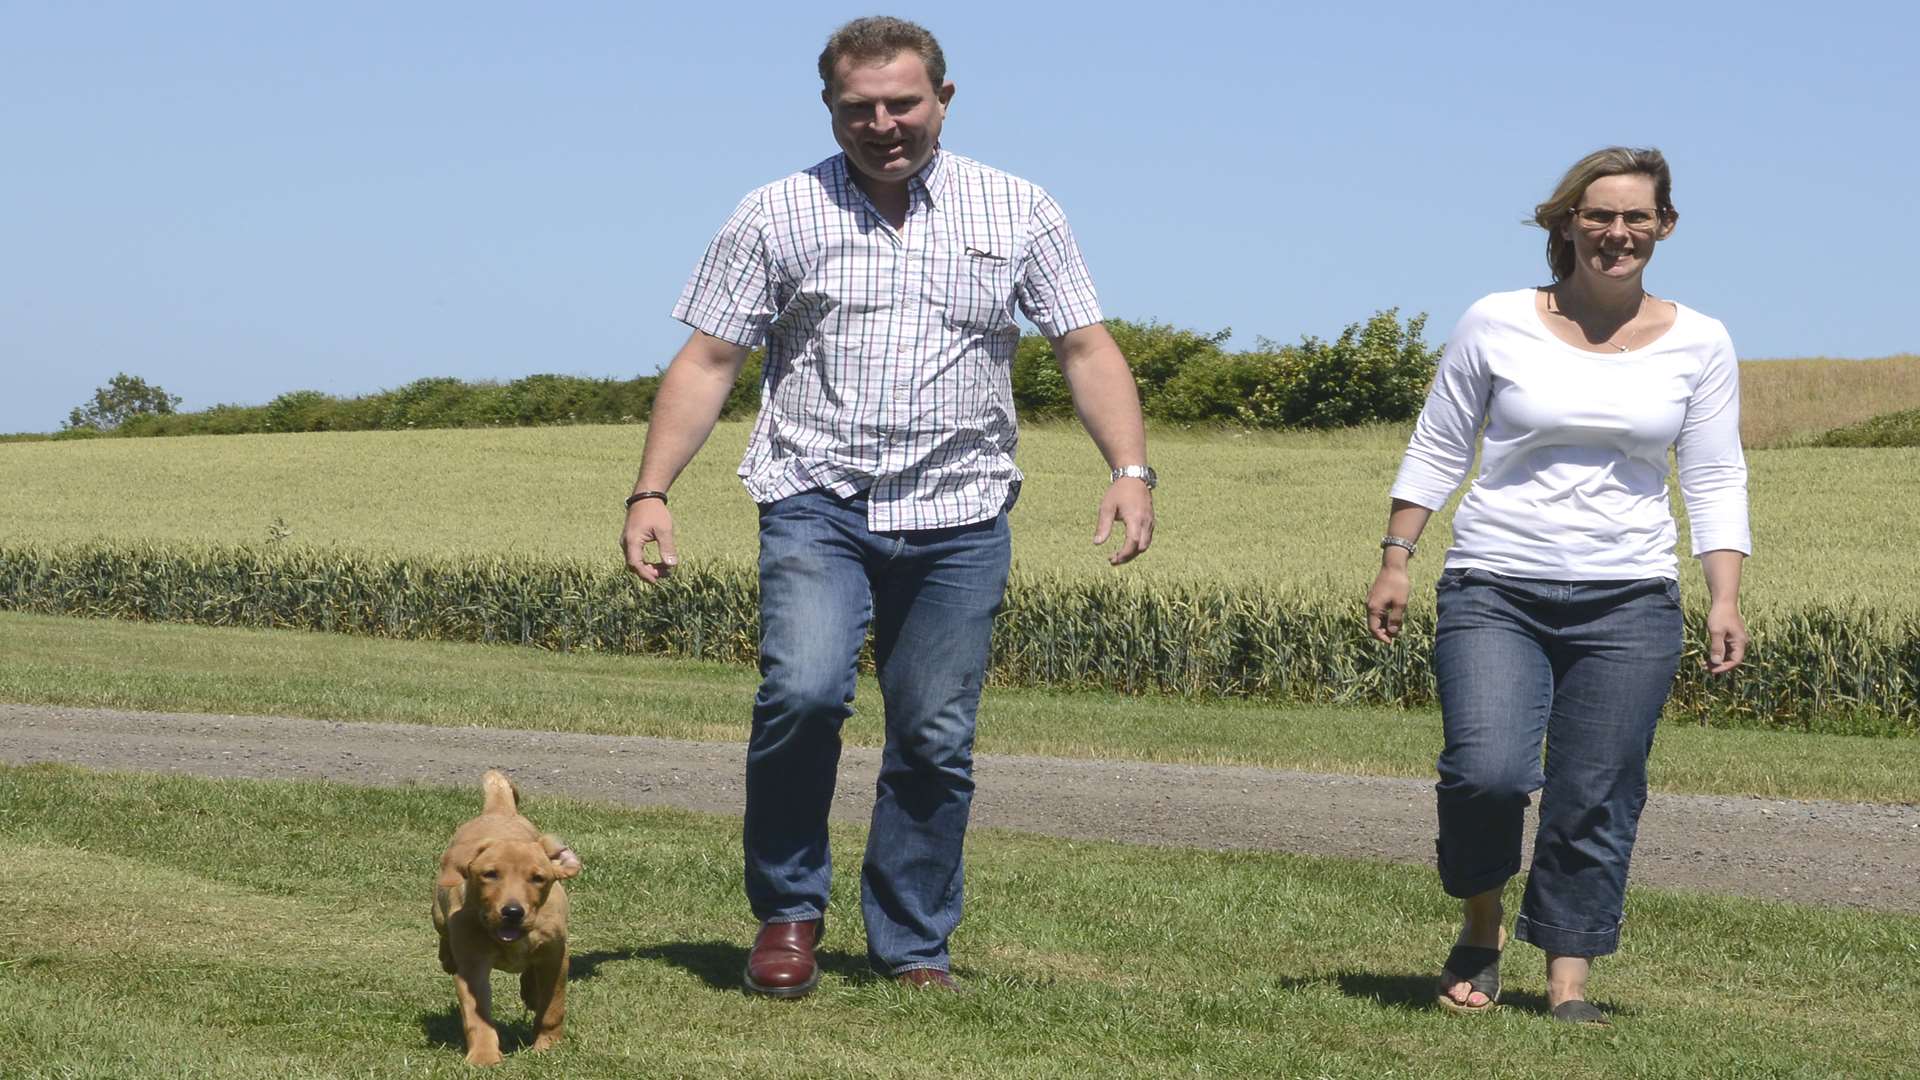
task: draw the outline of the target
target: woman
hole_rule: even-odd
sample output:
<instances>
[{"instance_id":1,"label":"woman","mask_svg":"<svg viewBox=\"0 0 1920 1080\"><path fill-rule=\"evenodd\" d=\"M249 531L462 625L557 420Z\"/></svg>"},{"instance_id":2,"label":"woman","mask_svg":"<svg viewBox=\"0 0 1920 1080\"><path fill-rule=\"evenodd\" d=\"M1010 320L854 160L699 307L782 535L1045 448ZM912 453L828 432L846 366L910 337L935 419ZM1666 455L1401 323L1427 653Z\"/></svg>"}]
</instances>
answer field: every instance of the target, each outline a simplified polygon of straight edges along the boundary
<instances>
[{"instance_id":1,"label":"woman","mask_svg":"<svg viewBox=\"0 0 1920 1080\"><path fill-rule=\"evenodd\" d=\"M1549 1001L1556 1019L1606 1024L1606 1015L1585 1000L1591 958L1615 952L1655 725L1678 665L1682 639L1674 524L1667 502L1668 448L1674 448L1693 541L1709 587L1709 670L1720 674L1742 663L1748 640L1737 602L1742 560L1749 551L1744 459L1738 438L1738 372L1732 344L1720 322L1645 291L1644 274L1656 246L1676 228L1669 167L1659 152L1613 147L1575 163L1533 218L1546 232L1553 285L1488 295L1466 313L1450 338L1394 485L1383 562L1366 602L1373 636L1390 643L1399 631L1410 593L1407 567L1423 526L1466 477L1484 423L1480 470L1453 520L1454 542L1439 580L1434 663L1445 734L1437 788L1439 872L1446 892L1463 900L1463 927L1439 979L1438 1001L1455 1011L1482 1012L1498 1001L1503 886L1520 868L1522 815L1533 790L1543 788L1534 855L1514 936L1546 952Z\"/></svg>"}]
</instances>

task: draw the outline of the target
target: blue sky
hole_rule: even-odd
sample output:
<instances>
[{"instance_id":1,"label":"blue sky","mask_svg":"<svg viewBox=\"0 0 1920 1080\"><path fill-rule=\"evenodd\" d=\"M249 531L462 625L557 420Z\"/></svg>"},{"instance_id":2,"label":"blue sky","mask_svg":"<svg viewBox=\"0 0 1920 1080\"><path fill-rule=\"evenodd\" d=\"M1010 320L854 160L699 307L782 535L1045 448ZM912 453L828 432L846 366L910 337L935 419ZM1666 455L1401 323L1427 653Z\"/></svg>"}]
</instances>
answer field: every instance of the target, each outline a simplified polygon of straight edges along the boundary
<instances>
[{"instance_id":1,"label":"blue sky","mask_svg":"<svg viewBox=\"0 0 1920 1080\"><path fill-rule=\"evenodd\" d=\"M658 369L686 335L666 314L705 243L746 190L834 152L813 61L833 25L874 9L791 4L63 3L0 0L0 431L48 431L118 370L182 394L185 408L265 401L294 388L360 394L434 374L507 380L538 371L625 377ZM1383 307L1430 312L1436 341L1476 296L1543 280L1542 234L1519 224L1572 160L1603 144L1659 145L1673 162L1681 225L1648 274L1652 289L1724 319L1744 356L1872 356L1920 350L1910 305L1920 87L1912 53L1920 22L1912 4L1523 5L1179 3L894 3L940 35L958 91L944 134L947 147L1043 183L1067 208L1110 315L1235 333L1234 344L1331 334Z\"/></svg>"}]
</instances>

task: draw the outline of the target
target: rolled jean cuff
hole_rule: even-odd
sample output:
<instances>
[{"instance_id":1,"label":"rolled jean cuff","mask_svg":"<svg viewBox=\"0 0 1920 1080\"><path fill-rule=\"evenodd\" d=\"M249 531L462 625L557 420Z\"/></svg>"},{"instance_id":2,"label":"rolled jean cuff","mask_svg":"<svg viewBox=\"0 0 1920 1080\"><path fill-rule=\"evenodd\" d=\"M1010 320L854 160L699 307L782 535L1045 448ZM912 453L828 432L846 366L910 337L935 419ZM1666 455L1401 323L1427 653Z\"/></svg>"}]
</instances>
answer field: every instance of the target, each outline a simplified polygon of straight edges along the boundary
<instances>
[{"instance_id":1,"label":"rolled jean cuff","mask_svg":"<svg viewBox=\"0 0 1920 1080\"><path fill-rule=\"evenodd\" d=\"M948 964L919 961L896 966L887 972L887 976L896 978L909 972L917 970L934 970L944 972L949 972Z\"/></svg>"},{"instance_id":2,"label":"rolled jean cuff","mask_svg":"<svg viewBox=\"0 0 1920 1080\"><path fill-rule=\"evenodd\" d=\"M1514 935L1516 939L1532 944L1551 955L1575 957L1594 957L1608 955L1617 951L1621 922L1607 930L1594 932L1577 931L1554 926L1530 919L1524 914L1516 917Z\"/></svg>"},{"instance_id":3,"label":"rolled jean cuff","mask_svg":"<svg viewBox=\"0 0 1920 1080\"><path fill-rule=\"evenodd\" d=\"M1502 867L1465 877L1448 873L1446 860L1443 855L1438 861L1439 872L1443 889L1449 896L1460 899L1468 899L1502 887L1521 871L1520 860L1516 858Z\"/></svg>"},{"instance_id":4,"label":"rolled jean cuff","mask_svg":"<svg viewBox=\"0 0 1920 1080\"><path fill-rule=\"evenodd\" d=\"M810 905L795 913L788 913L769 915L756 915L762 923L773 924L783 924L812 921L824 918L824 913Z\"/></svg>"}]
</instances>

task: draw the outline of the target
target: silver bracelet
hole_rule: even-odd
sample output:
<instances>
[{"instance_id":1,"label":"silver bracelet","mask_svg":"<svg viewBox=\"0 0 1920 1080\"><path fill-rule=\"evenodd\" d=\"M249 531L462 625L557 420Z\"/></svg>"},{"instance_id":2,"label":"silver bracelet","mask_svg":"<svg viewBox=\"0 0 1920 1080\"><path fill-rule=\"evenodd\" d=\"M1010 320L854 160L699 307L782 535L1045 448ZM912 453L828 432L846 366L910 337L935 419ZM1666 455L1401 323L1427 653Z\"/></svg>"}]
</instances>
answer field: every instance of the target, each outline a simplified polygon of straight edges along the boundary
<instances>
[{"instance_id":1,"label":"silver bracelet","mask_svg":"<svg viewBox=\"0 0 1920 1080\"><path fill-rule=\"evenodd\" d=\"M1388 547L1398 547L1404 549L1410 558L1416 554L1416 545L1414 541L1393 535L1385 535L1380 542L1380 546L1383 550Z\"/></svg>"}]
</instances>

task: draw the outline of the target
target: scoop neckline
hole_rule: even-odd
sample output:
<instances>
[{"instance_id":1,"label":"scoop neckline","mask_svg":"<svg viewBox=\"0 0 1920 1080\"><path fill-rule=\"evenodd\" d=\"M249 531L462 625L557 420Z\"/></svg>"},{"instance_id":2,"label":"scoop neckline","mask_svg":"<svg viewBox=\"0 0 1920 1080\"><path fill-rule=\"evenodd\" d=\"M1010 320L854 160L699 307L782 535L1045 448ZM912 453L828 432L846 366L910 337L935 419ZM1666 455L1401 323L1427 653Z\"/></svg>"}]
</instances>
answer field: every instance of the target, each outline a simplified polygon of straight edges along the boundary
<instances>
[{"instance_id":1,"label":"scoop neckline","mask_svg":"<svg viewBox=\"0 0 1920 1080\"><path fill-rule=\"evenodd\" d=\"M1675 322L1658 336L1632 349L1607 352L1585 349L1567 342L1553 331L1545 322L1537 302L1539 295L1546 291L1545 287L1535 286L1526 290L1527 305L1534 324L1549 340L1570 352L1580 355L1599 358L1633 356L1650 349L1666 340L1679 326L1686 312L1686 307L1677 300L1665 300L1675 307Z\"/></svg>"}]
</instances>

